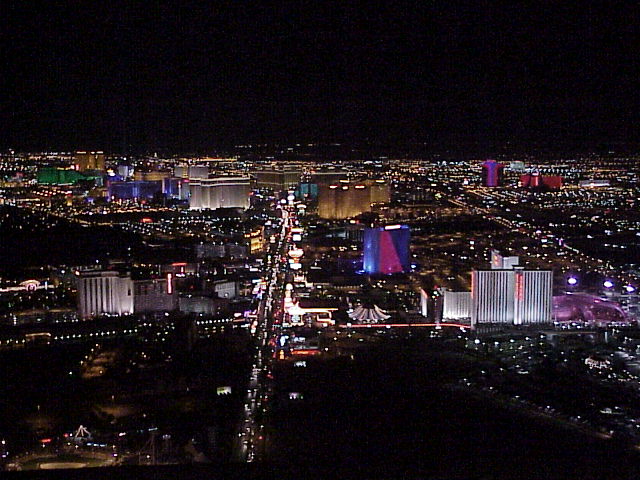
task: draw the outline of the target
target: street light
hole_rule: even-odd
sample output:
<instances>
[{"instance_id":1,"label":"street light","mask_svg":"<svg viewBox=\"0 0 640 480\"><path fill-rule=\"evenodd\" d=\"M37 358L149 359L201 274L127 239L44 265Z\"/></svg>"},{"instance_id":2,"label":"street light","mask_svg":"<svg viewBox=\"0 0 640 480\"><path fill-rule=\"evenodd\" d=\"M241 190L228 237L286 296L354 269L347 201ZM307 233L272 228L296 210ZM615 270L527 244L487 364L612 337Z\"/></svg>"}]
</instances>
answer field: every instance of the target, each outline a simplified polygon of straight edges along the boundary
<instances>
[{"instance_id":1,"label":"street light","mask_svg":"<svg viewBox=\"0 0 640 480\"><path fill-rule=\"evenodd\" d=\"M614 284L611 280L608 279L603 282L603 286L608 289L613 288Z\"/></svg>"}]
</instances>

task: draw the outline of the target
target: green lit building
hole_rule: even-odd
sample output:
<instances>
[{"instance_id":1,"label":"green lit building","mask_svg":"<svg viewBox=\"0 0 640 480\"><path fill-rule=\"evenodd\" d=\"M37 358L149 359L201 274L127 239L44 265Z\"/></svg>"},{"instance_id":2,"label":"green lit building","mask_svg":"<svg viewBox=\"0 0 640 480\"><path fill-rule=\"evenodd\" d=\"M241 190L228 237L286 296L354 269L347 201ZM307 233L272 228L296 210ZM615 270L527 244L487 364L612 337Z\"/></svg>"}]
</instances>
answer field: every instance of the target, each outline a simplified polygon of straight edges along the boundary
<instances>
[{"instance_id":1,"label":"green lit building","mask_svg":"<svg viewBox=\"0 0 640 480\"><path fill-rule=\"evenodd\" d=\"M39 184L66 185L73 185L82 180L95 180L94 177L85 175L73 169L53 167L43 167L37 170L37 180Z\"/></svg>"}]
</instances>

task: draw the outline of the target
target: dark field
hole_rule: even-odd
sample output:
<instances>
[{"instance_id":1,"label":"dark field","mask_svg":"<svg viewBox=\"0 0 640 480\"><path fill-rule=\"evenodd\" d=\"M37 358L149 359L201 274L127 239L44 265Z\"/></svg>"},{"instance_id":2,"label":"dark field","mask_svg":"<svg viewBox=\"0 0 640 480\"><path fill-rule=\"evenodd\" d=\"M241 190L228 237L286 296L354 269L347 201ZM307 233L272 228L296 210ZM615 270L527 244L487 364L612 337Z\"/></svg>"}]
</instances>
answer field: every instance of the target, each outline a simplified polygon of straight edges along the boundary
<instances>
[{"instance_id":1,"label":"dark field","mask_svg":"<svg viewBox=\"0 0 640 480\"><path fill-rule=\"evenodd\" d=\"M382 348L355 359L326 362L307 362L307 368L282 368L276 377L278 392L273 419L270 455L275 462L293 465L317 465L320 470L363 477L408 475L430 478L594 478L636 478L640 470L640 455L616 443L579 432L554 420L515 410L492 399L487 399L446 387L449 382L464 375L465 361L448 353L417 354L393 348ZM299 391L305 396L302 400L289 400L288 391Z\"/></svg>"}]
</instances>

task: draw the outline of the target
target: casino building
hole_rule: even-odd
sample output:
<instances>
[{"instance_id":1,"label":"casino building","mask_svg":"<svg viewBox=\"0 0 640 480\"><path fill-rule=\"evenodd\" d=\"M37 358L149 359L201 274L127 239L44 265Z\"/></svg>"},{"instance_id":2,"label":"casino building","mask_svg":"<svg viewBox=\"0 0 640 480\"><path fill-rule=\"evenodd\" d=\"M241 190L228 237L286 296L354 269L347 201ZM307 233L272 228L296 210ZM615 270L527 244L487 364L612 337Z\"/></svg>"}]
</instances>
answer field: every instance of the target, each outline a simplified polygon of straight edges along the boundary
<instances>
[{"instance_id":1,"label":"casino building","mask_svg":"<svg viewBox=\"0 0 640 480\"><path fill-rule=\"evenodd\" d=\"M105 271L87 271L79 272L77 279L78 301L78 312L80 317L87 318L104 315L126 315L137 313L171 311L177 308L177 297L174 286L174 274L168 273L164 278L133 280L129 273L122 273L115 271L109 270Z\"/></svg>"},{"instance_id":2,"label":"casino building","mask_svg":"<svg viewBox=\"0 0 640 480\"><path fill-rule=\"evenodd\" d=\"M492 253L492 268L487 270L473 270L472 275L471 302L471 323L473 327L483 324L499 324L522 325L552 323L553 293L553 276L551 270L527 270L513 263L513 257L504 257L509 259L508 263L500 268L493 264L498 261Z\"/></svg>"},{"instance_id":3,"label":"casino building","mask_svg":"<svg viewBox=\"0 0 640 480\"><path fill-rule=\"evenodd\" d=\"M494 160L487 160L482 163L482 182L483 186L488 187L497 187L502 185L502 177L504 165Z\"/></svg>"},{"instance_id":4,"label":"casino building","mask_svg":"<svg viewBox=\"0 0 640 480\"><path fill-rule=\"evenodd\" d=\"M318 185L318 215L322 218L336 220L340 220L354 217L361 214L372 210L372 204L381 203L388 203L390 200L390 193L389 184L381 180L366 180L361 182L353 183L346 181L328 185Z\"/></svg>"},{"instance_id":5,"label":"casino building","mask_svg":"<svg viewBox=\"0 0 640 480\"><path fill-rule=\"evenodd\" d=\"M363 253L364 254L363 265L364 271L369 274L389 274L405 272L410 270L409 257L410 229L405 225L389 225L384 227L368 228L364 230Z\"/></svg>"},{"instance_id":6,"label":"casino building","mask_svg":"<svg viewBox=\"0 0 640 480\"><path fill-rule=\"evenodd\" d=\"M228 208L233 208L248 209L250 205L249 198L251 190L250 183L250 179L245 177L218 177L209 179L198 179L190 180L189 185L190 195L189 204L189 208L193 210Z\"/></svg>"}]
</instances>

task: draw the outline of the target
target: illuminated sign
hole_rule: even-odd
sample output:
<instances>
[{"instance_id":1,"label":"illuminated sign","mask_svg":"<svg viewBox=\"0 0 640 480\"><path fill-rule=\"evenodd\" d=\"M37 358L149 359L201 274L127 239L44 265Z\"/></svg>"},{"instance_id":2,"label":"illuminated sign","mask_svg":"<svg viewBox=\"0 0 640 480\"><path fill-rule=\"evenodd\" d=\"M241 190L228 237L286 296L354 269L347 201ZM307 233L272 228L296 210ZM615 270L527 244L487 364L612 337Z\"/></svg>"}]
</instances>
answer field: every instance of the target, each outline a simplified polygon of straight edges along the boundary
<instances>
[{"instance_id":1,"label":"illuminated sign","mask_svg":"<svg viewBox=\"0 0 640 480\"><path fill-rule=\"evenodd\" d=\"M522 273L516 273L515 276L515 289L516 299L520 301L524 300L524 277Z\"/></svg>"},{"instance_id":2,"label":"illuminated sign","mask_svg":"<svg viewBox=\"0 0 640 480\"><path fill-rule=\"evenodd\" d=\"M294 248L294 249L289 250L288 254L291 258L296 259L300 258L304 255L304 251L302 249L298 248Z\"/></svg>"},{"instance_id":3,"label":"illuminated sign","mask_svg":"<svg viewBox=\"0 0 640 480\"><path fill-rule=\"evenodd\" d=\"M173 288L172 281L173 275L172 273L168 273L167 276L167 294L171 295L173 292Z\"/></svg>"},{"instance_id":4,"label":"illuminated sign","mask_svg":"<svg viewBox=\"0 0 640 480\"><path fill-rule=\"evenodd\" d=\"M40 286L40 282L36 280L28 280L21 282L19 285L28 291L35 291Z\"/></svg>"}]
</instances>

